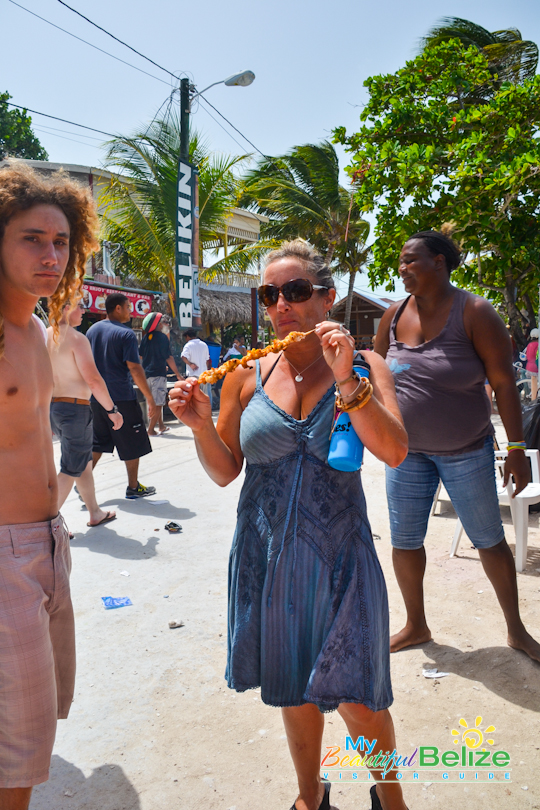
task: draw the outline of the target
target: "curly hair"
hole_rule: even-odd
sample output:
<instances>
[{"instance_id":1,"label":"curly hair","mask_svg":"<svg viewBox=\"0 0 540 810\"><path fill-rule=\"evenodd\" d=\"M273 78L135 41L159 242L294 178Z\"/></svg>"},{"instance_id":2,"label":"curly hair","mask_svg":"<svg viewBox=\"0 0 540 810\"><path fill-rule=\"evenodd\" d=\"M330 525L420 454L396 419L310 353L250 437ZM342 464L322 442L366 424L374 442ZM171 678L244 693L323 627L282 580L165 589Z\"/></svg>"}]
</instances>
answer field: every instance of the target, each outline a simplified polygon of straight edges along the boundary
<instances>
[{"instance_id":1,"label":"curly hair","mask_svg":"<svg viewBox=\"0 0 540 810\"><path fill-rule=\"evenodd\" d=\"M99 224L94 202L89 189L70 179L67 173L62 170L58 171L47 177L19 161L9 161L0 170L0 243L4 235L6 225L14 215L38 205L53 205L59 207L67 218L70 227L69 248L69 257L65 272L54 294L48 299L49 307L49 321L53 327L55 340L59 331L59 324L64 306L69 300L74 303L80 299L86 263L91 253L99 248L97 237ZM0 311L0 360L4 354L4 317Z\"/></svg>"}]
</instances>

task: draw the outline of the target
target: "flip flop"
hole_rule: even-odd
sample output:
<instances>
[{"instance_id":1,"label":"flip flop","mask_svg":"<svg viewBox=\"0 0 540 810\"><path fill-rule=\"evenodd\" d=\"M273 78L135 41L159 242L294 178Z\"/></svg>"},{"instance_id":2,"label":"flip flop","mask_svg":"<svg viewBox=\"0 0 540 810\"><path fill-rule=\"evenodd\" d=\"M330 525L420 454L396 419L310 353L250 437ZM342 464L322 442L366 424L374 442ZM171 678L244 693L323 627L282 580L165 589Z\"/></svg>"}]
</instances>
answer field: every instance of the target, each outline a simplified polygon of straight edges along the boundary
<instances>
[{"instance_id":1,"label":"flip flop","mask_svg":"<svg viewBox=\"0 0 540 810\"><path fill-rule=\"evenodd\" d=\"M96 527L100 525L111 521L116 519L117 515L111 512L109 510L104 517L100 521L96 523L92 523L88 522L87 525L89 527Z\"/></svg>"},{"instance_id":2,"label":"flip flop","mask_svg":"<svg viewBox=\"0 0 540 810\"><path fill-rule=\"evenodd\" d=\"M170 431L171 429L170 427L166 426L161 430L160 431L159 435L163 435L162 434Z\"/></svg>"}]
</instances>

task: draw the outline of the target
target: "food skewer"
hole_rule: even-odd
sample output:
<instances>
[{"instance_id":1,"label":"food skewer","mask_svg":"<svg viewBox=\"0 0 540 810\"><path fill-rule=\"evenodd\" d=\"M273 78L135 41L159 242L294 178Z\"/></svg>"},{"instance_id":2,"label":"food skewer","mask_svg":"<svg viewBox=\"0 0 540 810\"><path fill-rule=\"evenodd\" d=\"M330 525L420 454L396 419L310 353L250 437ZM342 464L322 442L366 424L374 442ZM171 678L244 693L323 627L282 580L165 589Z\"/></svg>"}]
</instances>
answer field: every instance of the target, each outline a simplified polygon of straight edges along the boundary
<instances>
[{"instance_id":1,"label":"food skewer","mask_svg":"<svg viewBox=\"0 0 540 810\"><path fill-rule=\"evenodd\" d=\"M217 368L211 368L201 374L198 378L198 384L215 383L229 372L232 371L239 365L246 367L250 361L258 359L270 353L277 353L287 348L291 343L301 341L316 330L311 330L307 332L300 332L294 331L290 332L288 336L282 340L276 339L264 349L251 349L243 358L236 358L228 360Z\"/></svg>"}]
</instances>

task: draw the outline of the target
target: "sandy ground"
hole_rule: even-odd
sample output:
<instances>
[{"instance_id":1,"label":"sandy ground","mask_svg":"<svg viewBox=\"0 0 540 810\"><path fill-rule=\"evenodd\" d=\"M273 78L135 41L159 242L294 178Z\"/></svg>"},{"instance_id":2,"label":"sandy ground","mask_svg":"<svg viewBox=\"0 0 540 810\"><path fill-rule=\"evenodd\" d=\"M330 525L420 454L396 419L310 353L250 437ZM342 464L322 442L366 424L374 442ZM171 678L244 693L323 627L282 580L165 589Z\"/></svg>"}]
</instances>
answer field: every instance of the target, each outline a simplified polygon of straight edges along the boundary
<instances>
[{"instance_id":1,"label":"sandy ground","mask_svg":"<svg viewBox=\"0 0 540 810\"><path fill-rule=\"evenodd\" d=\"M69 719L59 723L50 781L34 790L30 810L279 810L289 809L295 797L295 779L278 710L263 705L257 690L237 695L225 686L227 561L241 479L224 490L211 483L201 470L189 431L177 424L167 436L151 440L155 451L141 462L141 481L157 487L156 499L167 499L168 504L124 500L125 472L119 459L106 456L95 471L99 502L118 511L118 521L96 529L86 529L87 514L73 493L62 510L73 533L73 591L78 637L78 671L75 699ZM409 808L540 808L540 667L506 646L502 615L475 551L464 537L457 558L448 558L456 517L445 495L431 520L426 545L429 559L426 580L427 610L434 638L433 642L391 656L395 701L392 708L400 754L410 754L417 745L436 745L444 750L452 748L451 731L463 717L472 725L478 715L495 726L495 748L507 750L512 757L510 784L411 784L404 787ZM401 628L405 612L392 570L383 465L367 454L363 475L373 532L381 536L376 545L387 579L393 631ZM537 515L530 516L527 569L518 576L524 622L540 638L540 535ZM332 787L332 806L344 810L369 808L368 784L337 784ZM337 713L328 714L323 746L345 745L345 729ZM105 611L101 596L130 596L134 606ZM426 664L451 674L439 680L427 680L421 673ZM183 534L170 536L163 527L170 518L183 524ZM508 508L501 508L512 550L514 537ZM186 626L170 631L169 620L182 620Z\"/></svg>"}]
</instances>

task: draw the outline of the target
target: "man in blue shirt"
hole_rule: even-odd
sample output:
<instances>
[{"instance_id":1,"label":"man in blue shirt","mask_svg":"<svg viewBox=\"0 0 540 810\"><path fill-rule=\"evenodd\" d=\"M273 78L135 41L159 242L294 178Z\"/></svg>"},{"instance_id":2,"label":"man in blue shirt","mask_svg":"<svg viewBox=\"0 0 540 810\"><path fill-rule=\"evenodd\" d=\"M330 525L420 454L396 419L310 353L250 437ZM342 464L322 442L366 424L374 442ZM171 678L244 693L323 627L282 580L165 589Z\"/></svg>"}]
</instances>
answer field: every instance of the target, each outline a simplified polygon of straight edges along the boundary
<instances>
[{"instance_id":1,"label":"man in blue shirt","mask_svg":"<svg viewBox=\"0 0 540 810\"><path fill-rule=\"evenodd\" d=\"M119 411L124 419L122 427L116 431L111 430L112 423L107 415L112 411L107 411L92 397L94 441L93 446L93 466L95 466L103 453L112 453L115 447L120 458L125 462L128 478L126 498L133 499L155 494L155 487L144 487L138 480L139 459L152 451L140 406L133 385L134 381L147 400L149 418L153 417L156 406L140 362L137 339L134 333L127 325L131 315L129 299L123 293L111 293L105 301L107 318L93 325L87 332L96 365L105 381L114 404L112 412Z\"/></svg>"}]
</instances>

